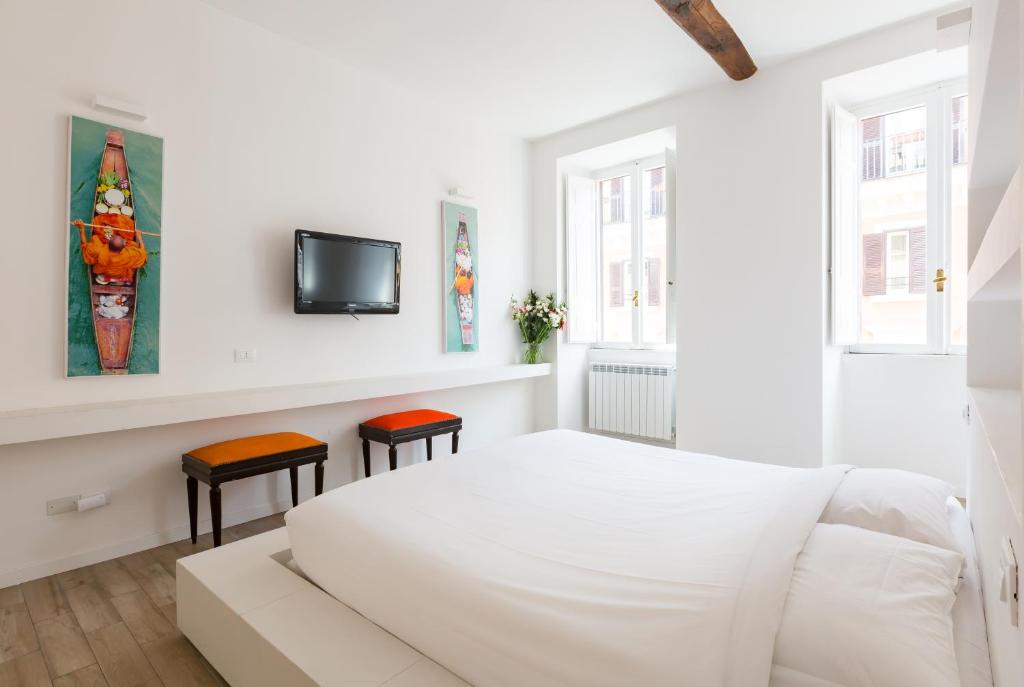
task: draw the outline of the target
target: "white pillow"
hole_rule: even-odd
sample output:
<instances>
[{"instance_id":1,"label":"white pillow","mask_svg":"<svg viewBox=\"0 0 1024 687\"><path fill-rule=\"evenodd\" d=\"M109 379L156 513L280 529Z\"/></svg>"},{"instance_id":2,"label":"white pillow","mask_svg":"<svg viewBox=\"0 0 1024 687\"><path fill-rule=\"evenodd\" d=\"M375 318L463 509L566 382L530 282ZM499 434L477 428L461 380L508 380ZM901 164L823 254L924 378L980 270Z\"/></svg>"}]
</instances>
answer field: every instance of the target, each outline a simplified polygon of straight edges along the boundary
<instances>
[{"instance_id":1,"label":"white pillow","mask_svg":"<svg viewBox=\"0 0 1024 687\"><path fill-rule=\"evenodd\" d=\"M841 685L847 687L959 687L951 611L963 555L909 540L850 526L817 524L798 558L775 645L771 687L799 685Z\"/></svg>"},{"instance_id":2,"label":"white pillow","mask_svg":"<svg viewBox=\"0 0 1024 687\"><path fill-rule=\"evenodd\" d=\"M901 470L857 468L848 472L818 521L825 523L850 525L905 538L955 551L959 549L950 527L947 506L947 499L953 495L953 487L944 481L916 473Z\"/></svg>"}]
</instances>

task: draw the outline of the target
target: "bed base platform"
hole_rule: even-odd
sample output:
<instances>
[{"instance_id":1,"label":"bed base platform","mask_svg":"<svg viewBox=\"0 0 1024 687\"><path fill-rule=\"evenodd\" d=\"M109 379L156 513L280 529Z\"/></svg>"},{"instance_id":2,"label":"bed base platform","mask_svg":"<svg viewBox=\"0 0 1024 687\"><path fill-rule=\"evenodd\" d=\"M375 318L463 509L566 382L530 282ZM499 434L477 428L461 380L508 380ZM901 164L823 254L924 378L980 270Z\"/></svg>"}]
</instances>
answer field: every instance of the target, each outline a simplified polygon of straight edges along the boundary
<instances>
[{"instance_id":1,"label":"bed base platform","mask_svg":"<svg viewBox=\"0 0 1024 687\"><path fill-rule=\"evenodd\" d=\"M467 687L467 683L311 583L292 566L287 528L281 528L178 560L177 564L177 603L178 625L183 633L230 684L251 687L323 685L353 687Z\"/></svg>"}]
</instances>

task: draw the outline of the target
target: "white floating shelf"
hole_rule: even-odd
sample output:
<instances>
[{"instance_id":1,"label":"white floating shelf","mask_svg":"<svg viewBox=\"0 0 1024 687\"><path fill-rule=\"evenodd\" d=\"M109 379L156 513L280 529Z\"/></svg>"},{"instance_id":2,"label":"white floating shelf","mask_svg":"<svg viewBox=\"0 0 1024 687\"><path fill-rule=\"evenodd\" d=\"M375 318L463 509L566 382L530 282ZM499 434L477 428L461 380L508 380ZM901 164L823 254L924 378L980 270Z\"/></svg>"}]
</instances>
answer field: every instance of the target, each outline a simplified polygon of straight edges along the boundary
<instances>
[{"instance_id":1,"label":"white floating shelf","mask_svg":"<svg viewBox=\"0 0 1024 687\"><path fill-rule=\"evenodd\" d=\"M1024 522L1024 453L1022 449L1021 391L1014 389L1000 389L980 387L969 387L977 417L972 420L980 423L1019 521Z\"/></svg>"},{"instance_id":2,"label":"white floating shelf","mask_svg":"<svg viewBox=\"0 0 1024 687\"><path fill-rule=\"evenodd\" d=\"M442 370L424 373L358 378L326 382L185 395L0 412L0 445L84 435L323 405L541 377L551 375L551 364L513 364L500 366Z\"/></svg>"},{"instance_id":3,"label":"white floating shelf","mask_svg":"<svg viewBox=\"0 0 1024 687\"><path fill-rule=\"evenodd\" d=\"M1022 211L1022 178L1020 168L1011 181L991 221L969 271L968 282L968 299L973 300L1020 300L1021 252L1024 218Z\"/></svg>"}]
</instances>

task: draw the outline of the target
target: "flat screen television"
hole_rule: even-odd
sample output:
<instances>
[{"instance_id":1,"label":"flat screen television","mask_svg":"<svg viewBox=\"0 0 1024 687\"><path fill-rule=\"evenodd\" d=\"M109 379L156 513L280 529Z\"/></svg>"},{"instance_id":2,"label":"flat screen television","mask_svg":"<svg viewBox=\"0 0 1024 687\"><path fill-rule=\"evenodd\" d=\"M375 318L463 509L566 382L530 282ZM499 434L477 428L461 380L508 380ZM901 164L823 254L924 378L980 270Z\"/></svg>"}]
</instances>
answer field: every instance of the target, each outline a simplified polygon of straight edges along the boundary
<instances>
[{"instance_id":1,"label":"flat screen television","mask_svg":"<svg viewBox=\"0 0 1024 687\"><path fill-rule=\"evenodd\" d=\"M294 275L294 312L300 314L330 313L351 314L395 314L399 313L401 243L302 230L296 230L294 249L295 268Z\"/></svg>"}]
</instances>

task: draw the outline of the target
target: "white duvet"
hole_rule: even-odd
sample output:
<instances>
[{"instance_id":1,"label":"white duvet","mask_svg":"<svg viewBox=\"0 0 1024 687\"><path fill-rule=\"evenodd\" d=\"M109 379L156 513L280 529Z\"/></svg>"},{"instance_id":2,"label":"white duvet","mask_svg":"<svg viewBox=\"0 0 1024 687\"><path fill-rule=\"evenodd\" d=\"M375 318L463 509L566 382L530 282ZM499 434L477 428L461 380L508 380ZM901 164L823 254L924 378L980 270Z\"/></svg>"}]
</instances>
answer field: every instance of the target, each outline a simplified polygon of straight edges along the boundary
<instances>
[{"instance_id":1,"label":"white duvet","mask_svg":"<svg viewBox=\"0 0 1024 687\"><path fill-rule=\"evenodd\" d=\"M843 475L844 468L798 469L729 460L633 444L624 452L622 442L566 430L525 436L491 448L412 466L340 488L293 509L286 517L294 558L305 573L326 591L474 685L674 685L754 687L768 685L774 646L796 557Z\"/></svg>"}]
</instances>

